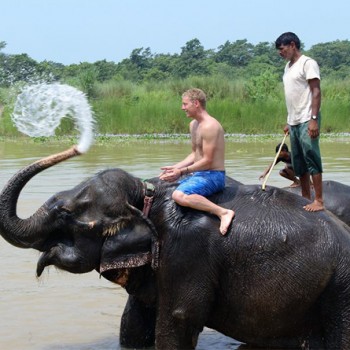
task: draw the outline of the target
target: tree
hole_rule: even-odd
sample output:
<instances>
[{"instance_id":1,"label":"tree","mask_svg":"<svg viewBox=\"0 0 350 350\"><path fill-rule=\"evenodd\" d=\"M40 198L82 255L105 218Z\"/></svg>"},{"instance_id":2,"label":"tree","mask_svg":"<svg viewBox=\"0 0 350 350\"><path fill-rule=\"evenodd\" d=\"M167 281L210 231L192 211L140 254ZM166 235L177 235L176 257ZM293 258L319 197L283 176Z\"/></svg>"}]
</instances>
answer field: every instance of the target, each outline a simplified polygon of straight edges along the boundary
<instances>
[{"instance_id":1,"label":"tree","mask_svg":"<svg viewBox=\"0 0 350 350\"><path fill-rule=\"evenodd\" d=\"M277 67L284 66L285 63L281 57L279 56L274 43L265 42L261 42L256 45L255 45L253 49L253 53L254 59L258 59L260 61L258 62L263 62Z\"/></svg>"},{"instance_id":2,"label":"tree","mask_svg":"<svg viewBox=\"0 0 350 350\"><path fill-rule=\"evenodd\" d=\"M121 61L117 66L116 73L126 80L136 81L134 82L142 81L144 76L148 70L152 68L152 64L153 56L149 47L145 49L143 48L138 48L133 50L129 58Z\"/></svg>"},{"instance_id":3,"label":"tree","mask_svg":"<svg viewBox=\"0 0 350 350\"><path fill-rule=\"evenodd\" d=\"M130 62L137 67L138 70L148 69L151 65L151 61L153 57L151 51L149 47L145 49L142 47L143 48L134 49L131 54L130 57Z\"/></svg>"},{"instance_id":4,"label":"tree","mask_svg":"<svg viewBox=\"0 0 350 350\"><path fill-rule=\"evenodd\" d=\"M350 65L350 40L345 40L341 41L337 40L332 42L324 43L317 44L311 47L311 49L306 53L317 61L320 66L321 71L328 72L333 70L337 71L346 67Z\"/></svg>"},{"instance_id":5,"label":"tree","mask_svg":"<svg viewBox=\"0 0 350 350\"><path fill-rule=\"evenodd\" d=\"M99 82L103 82L111 79L116 75L117 71L117 65L113 62L107 62L106 60L102 60L94 63L93 65L95 69L97 75L97 79Z\"/></svg>"},{"instance_id":6,"label":"tree","mask_svg":"<svg viewBox=\"0 0 350 350\"><path fill-rule=\"evenodd\" d=\"M253 49L253 57L245 68L244 73L244 77L250 79L251 77L255 77L261 75L267 70L282 77L283 72L285 64L285 61L279 56L274 44L266 42L259 42Z\"/></svg>"},{"instance_id":7,"label":"tree","mask_svg":"<svg viewBox=\"0 0 350 350\"><path fill-rule=\"evenodd\" d=\"M181 53L177 58L176 56L175 70L174 72L177 77L184 78L193 75L210 75L210 67L213 62L210 58L211 54L211 51L206 51L198 39L193 39L188 41L185 46L181 48Z\"/></svg>"},{"instance_id":8,"label":"tree","mask_svg":"<svg viewBox=\"0 0 350 350\"><path fill-rule=\"evenodd\" d=\"M45 60L45 61L40 62L37 67L37 70L40 75L44 81L48 82L53 81L57 81L61 80L64 75L65 66L63 64Z\"/></svg>"},{"instance_id":9,"label":"tree","mask_svg":"<svg viewBox=\"0 0 350 350\"><path fill-rule=\"evenodd\" d=\"M176 68L176 64L178 60L178 55L162 54L158 54L154 56L152 63L152 71L153 71L152 75L154 78L154 71L159 72L157 77L156 80L164 80L171 77L175 75Z\"/></svg>"},{"instance_id":10,"label":"tree","mask_svg":"<svg viewBox=\"0 0 350 350\"><path fill-rule=\"evenodd\" d=\"M38 63L34 60L30 58L27 54L13 55L8 55L4 54L1 59L1 86L9 86L14 83L22 81L27 82L32 82L38 80Z\"/></svg>"},{"instance_id":11,"label":"tree","mask_svg":"<svg viewBox=\"0 0 350 350\"><path fill-rule=\"evenodd\" d=\"M254 46L252 44L248 43L246 39L242 40L238 40L233 43L226 41L225 44L218 47L218 51L215 56L216 62L229 64L230 66L239 67L246 66L250 61L253 57L253 50Z\"/></svg>"}]
</instances>

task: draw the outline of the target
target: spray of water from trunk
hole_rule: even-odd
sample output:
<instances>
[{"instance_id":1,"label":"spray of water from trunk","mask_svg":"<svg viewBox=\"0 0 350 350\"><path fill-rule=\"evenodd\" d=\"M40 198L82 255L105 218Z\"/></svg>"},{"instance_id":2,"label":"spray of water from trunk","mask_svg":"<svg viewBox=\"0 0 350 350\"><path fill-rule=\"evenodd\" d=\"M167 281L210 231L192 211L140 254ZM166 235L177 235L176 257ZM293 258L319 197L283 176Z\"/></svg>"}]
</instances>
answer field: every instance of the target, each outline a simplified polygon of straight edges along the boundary
<instances>
[{"instance_id":1,"label":"spray of water from trunk","mask_svg":"<svg viewBox=\"0 0 350 350\"><path fill-rule=\"evenodd\" d=\"M12 115L12 119L19 131L32 137L48 136L55 136L55 131L60 125L62 118L69 118L73 120L75 127L80 136L77 148L80 153L86 153L93 141L94 120L92 110L84 93L73 87L68 85L56 83L40 83L31 85L25 85L17 97Z\"/></svg>"},{"instance_id":2,"label":"spray of water from trunk","mask_svg":"<svg viewBox=\"0 0 350 350\"><path fill-rule=\"evenodd\" d=\"M10 243L21 248L34 248L40 250L49 232L49 225L44 225L48 215L44 205L28 219L20 219L17 215L17 204L20 193L27 182L34 176L45 169L74 156L87 152L93 141L94 120L92 111L84 93L70 86L56 83L39 83L30 85L25 85L17 97L12 115L12 119L19 131L32 137L47 136L55 136L55 130L59 127L62 118L71 118L80 136L78 145L58 154L44 158L22 169L9 180L0 194L0 234Z\"/></svg>"}]
</instances>

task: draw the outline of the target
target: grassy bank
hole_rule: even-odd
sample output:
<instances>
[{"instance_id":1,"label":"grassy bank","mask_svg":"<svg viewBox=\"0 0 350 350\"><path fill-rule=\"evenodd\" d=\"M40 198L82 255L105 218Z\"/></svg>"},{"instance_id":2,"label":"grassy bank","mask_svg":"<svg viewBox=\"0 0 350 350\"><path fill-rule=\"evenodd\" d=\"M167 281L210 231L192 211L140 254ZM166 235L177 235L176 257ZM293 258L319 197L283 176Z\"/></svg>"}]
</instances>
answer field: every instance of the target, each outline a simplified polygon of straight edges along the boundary
<instances>
[{"instance_id":1,"label":"grassy bank","mask_svg":"<svg viewBox=\"0 0 350 350\"><path fill-rule=\"evenodd\" d=\"M207 110L221 122L227 134L280 134L286 120L286 112L282 84L268 77L262 78L250 81L232 81L221 78L194 78L163 83L147 83L139 85L123 81L113 81L106 83L94 85L93 94L88 98L95 115L98 134L179 134L188 133L188 120L181 110L181 93L191 87L200 87L208 94ZM322 81L322 132L329 133L350 132L350 82L340 81ZM12 122L10 117L13 107L14 99L6 98L6 91L2 91L0 95L3 108L0 120L0 135L13 137L20 135ZM58 136L74 134L73 121L65 120L57 131Z\"/></svg>"}]
</instances>

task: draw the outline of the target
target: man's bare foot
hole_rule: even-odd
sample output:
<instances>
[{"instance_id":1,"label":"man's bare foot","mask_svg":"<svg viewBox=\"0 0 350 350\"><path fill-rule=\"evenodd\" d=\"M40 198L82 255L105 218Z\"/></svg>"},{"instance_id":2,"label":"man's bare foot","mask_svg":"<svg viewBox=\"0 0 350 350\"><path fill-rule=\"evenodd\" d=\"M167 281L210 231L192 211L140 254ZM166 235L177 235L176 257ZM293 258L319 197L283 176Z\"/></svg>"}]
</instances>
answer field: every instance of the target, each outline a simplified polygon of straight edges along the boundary
<instances>
[{"instance_id":1,"label":"man's bare foot","mask_svg":"<svg viewBox=\"0 0 350 350\"><path fill-rule=\"evenodd\" d=\"M324 207L323 202L316 200L315 199L312 203L307 205L303 207L306 211L313 212L320 211L324 210Z\"/></svg>"},{"instance_id":2,"label":"man's bare foot","mask_svg":"<svg viewBox=\"0 0 350 350\"><path fill-rule=\"evenodd\" d=\"M300 186L300 182L293 182L289 187L293 188L298 187Z\"/></svg>"},{"instance_id":3,"label":"man's bare foot","mask_svg":"<svg viewBox=\"0 0 350 350\"><path fill-rule=\"evenodd\" d=\"M222 235L225 235L227 232L228 228L231 223L234 216L235 216L235 212L233 210L229 210L229 208L226 213L223 215L221 217L220 231Z\"/></svg>"}]
</instances>

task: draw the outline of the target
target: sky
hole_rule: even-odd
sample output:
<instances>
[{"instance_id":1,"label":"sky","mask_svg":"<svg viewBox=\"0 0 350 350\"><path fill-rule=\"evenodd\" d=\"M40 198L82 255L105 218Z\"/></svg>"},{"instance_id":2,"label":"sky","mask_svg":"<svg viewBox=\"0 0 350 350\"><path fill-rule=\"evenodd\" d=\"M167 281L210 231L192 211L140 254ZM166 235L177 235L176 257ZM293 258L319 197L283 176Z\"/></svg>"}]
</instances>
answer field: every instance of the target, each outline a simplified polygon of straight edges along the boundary
<instances>
[{"instance_id":1,"label":"sky","mask_svg":"<svg viewBox=\"0 0 350 350\"><path fill-rule=\"evenodd\" d=\"M8 54L26 54L38 62L46 60L66 65L105 60L117 63L129 57L133 50L139 48L150 48L152 54L170 54L181 53L181 49L188 41L197 38L206 50L211 49L216 50L227 41L233 42L244 39L255 45L261 42L273 42L282 32L291 31L296 33L307 49L316 44L338 40L350 40L350 0L297 0L289 1L267 0L82 0L0 0L0 42L6 42L6 46L1 52Z\"/></svg>"}]
</instances>

